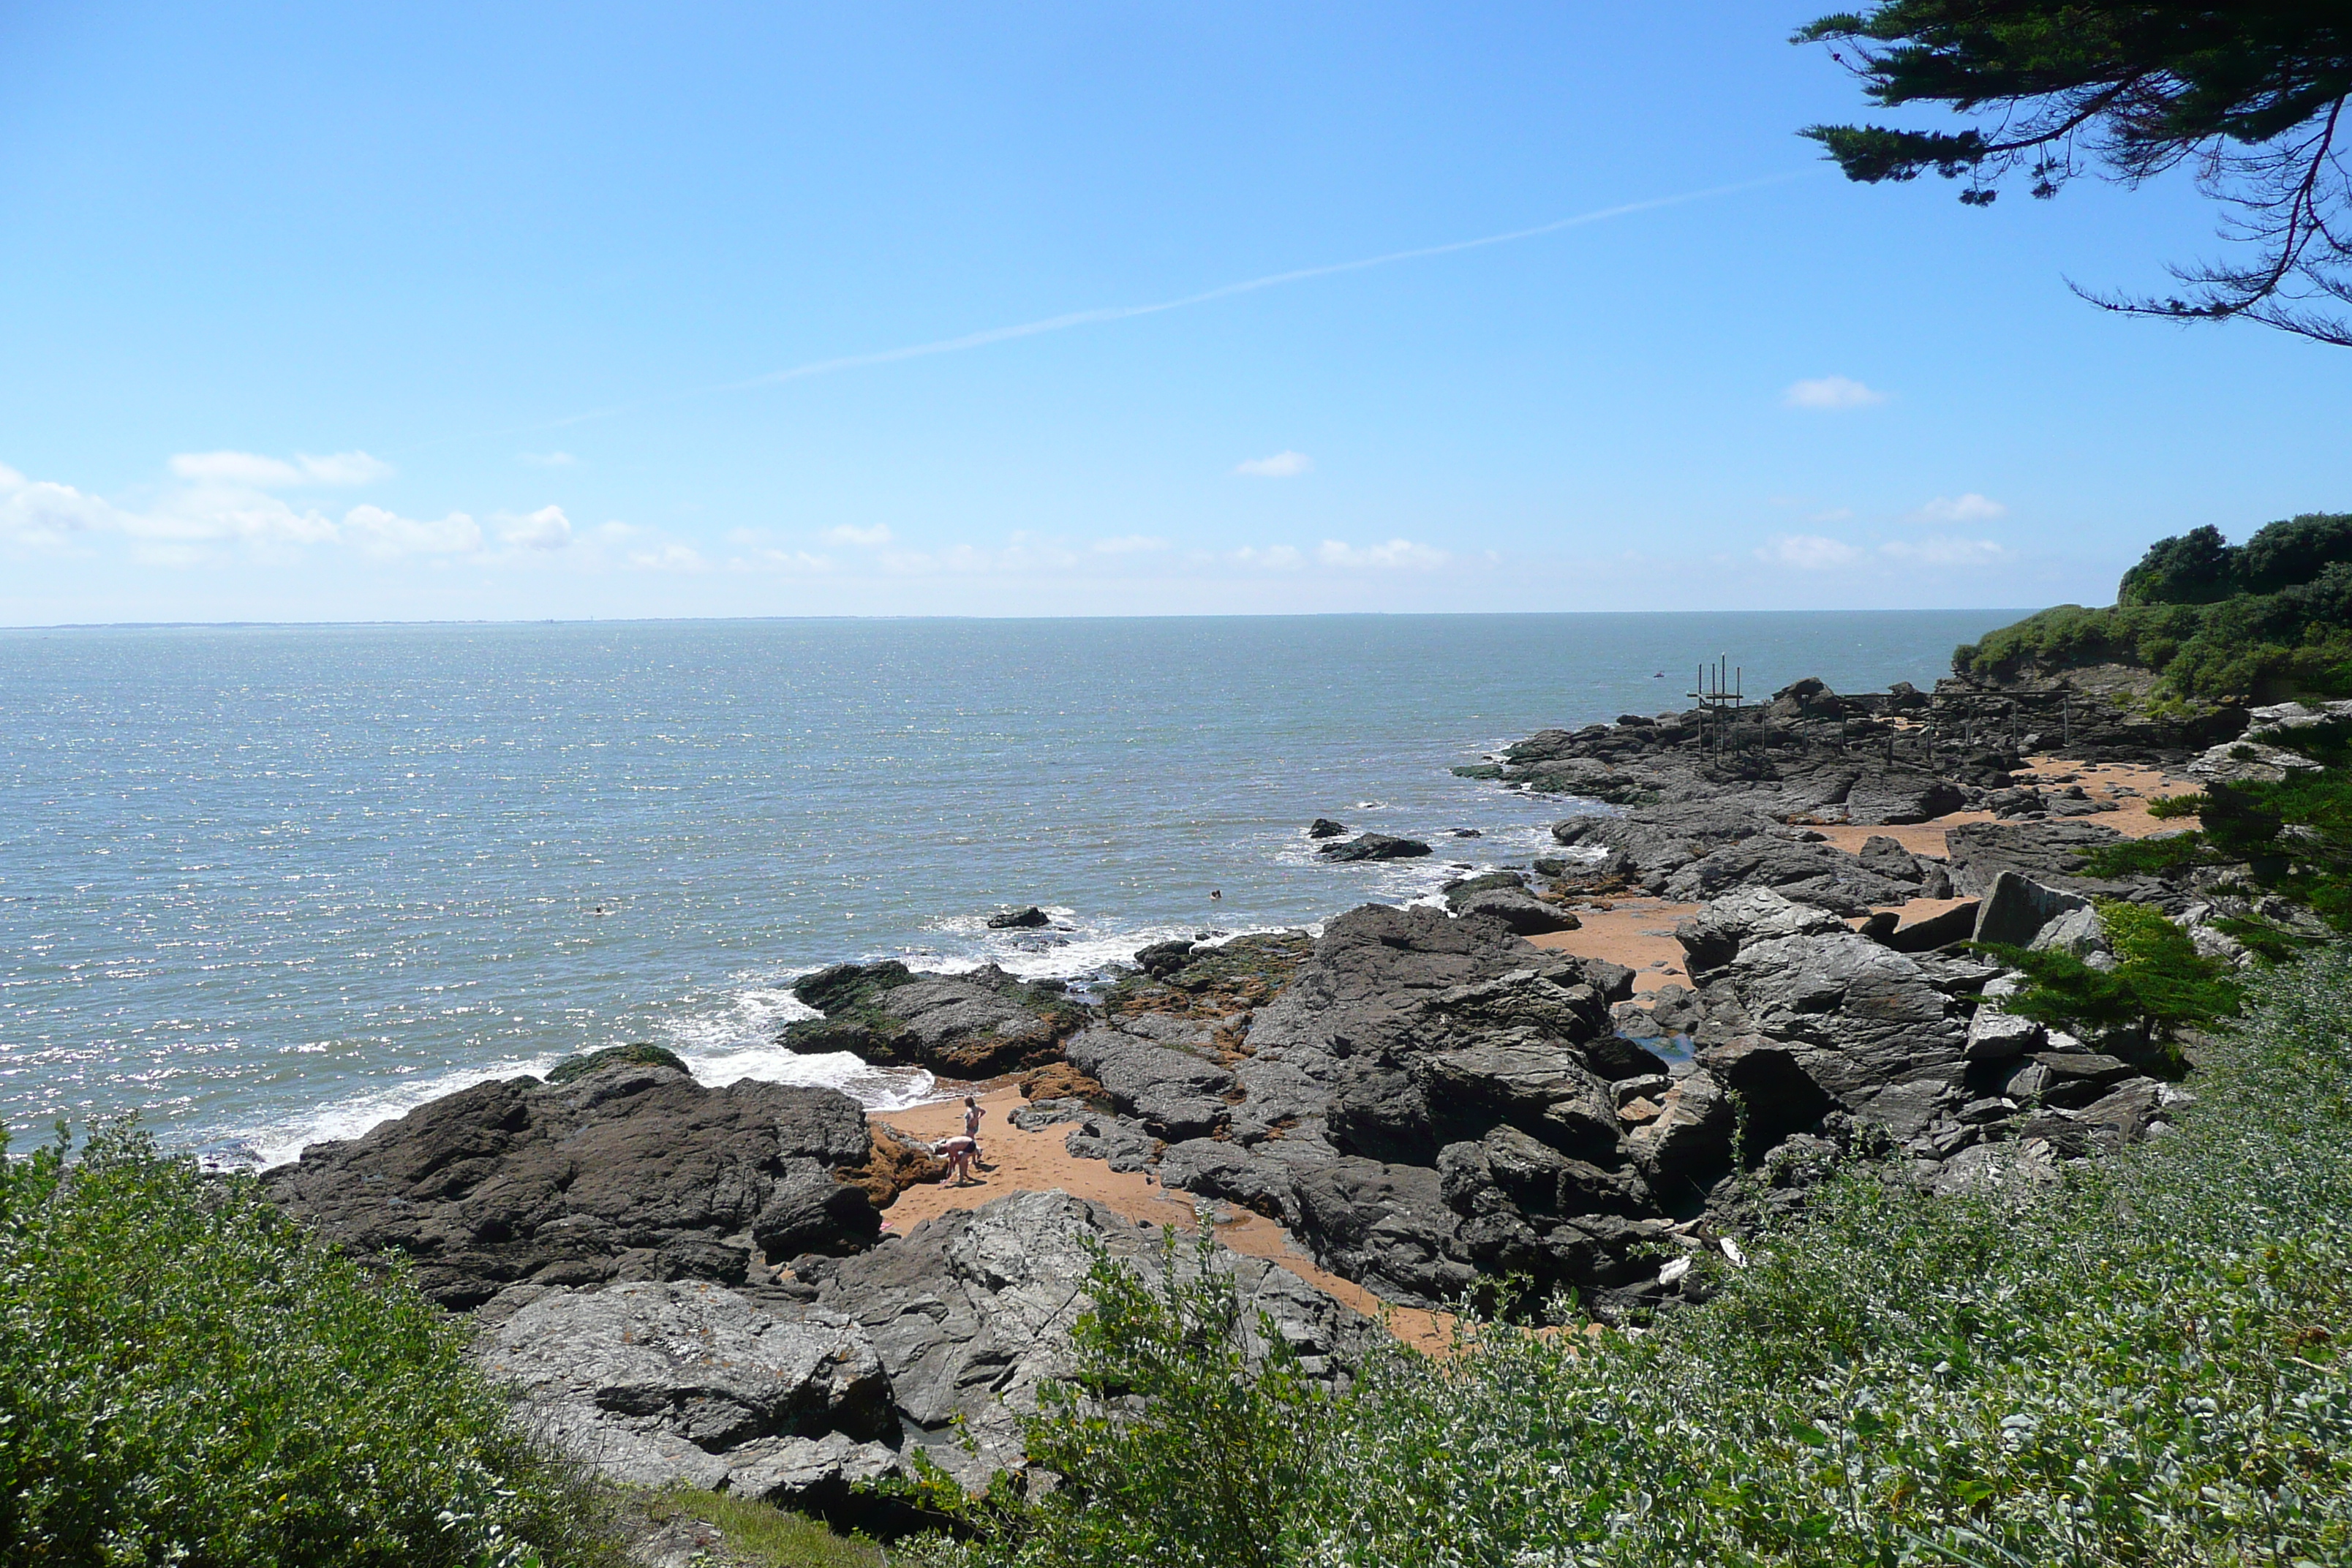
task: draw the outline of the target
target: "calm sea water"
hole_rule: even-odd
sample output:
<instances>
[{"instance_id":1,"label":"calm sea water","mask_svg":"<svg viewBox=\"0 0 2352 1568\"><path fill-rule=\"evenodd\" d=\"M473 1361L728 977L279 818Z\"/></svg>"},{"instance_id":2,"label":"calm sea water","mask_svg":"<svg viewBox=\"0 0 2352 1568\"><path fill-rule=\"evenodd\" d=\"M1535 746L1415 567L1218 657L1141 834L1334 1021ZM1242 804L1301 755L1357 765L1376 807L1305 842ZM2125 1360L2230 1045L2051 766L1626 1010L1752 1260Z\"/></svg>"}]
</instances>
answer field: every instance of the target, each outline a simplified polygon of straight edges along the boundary
<instances>
[{"instance_id":1,"label":"calm sea water","mask_svg":"<svg viewBox=\"0 0 2352 1568\"><path fill-rule=\"evenodd\" d=\"M1847 690L1935 679L1954 647L2015 616L1969 613L747 622L0 630L0 1113L15 1134L136 1109L171 1143L274 1161L482 1078L544 1068L563 1053L634 1038L668 1043L713 1083L745 1076L840 1084L876 1106L923 1096L929 1080L776 1049L793 977L829 961L893 955L938 970L993 961L1024 975L1081 979L1154 939L1310 923L1366 899L1412 900L1468 865L1524 864L1561 809L1446 771L1537 728L1678 707L1698 660L1728 651L1755 692L1811 674ZM1436 842L1432 861L1361 868L1318 864L1303 831L1317 815ZM1045 906L1056 930L989 933L984 917L1008 901Z\"/></svg>"}]
</instances>

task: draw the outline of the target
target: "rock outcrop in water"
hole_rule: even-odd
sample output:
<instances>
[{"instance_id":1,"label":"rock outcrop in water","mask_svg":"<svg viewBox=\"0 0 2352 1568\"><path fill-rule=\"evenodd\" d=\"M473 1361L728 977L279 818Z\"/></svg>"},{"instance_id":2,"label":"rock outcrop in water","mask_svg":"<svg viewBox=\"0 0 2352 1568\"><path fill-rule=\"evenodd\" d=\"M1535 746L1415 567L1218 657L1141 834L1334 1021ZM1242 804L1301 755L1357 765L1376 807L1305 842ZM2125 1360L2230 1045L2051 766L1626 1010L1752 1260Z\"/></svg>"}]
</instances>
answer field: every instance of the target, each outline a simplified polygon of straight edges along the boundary
<instances>
[{"instance_id":1,"label":"rock outcrop in water","mask_svg":"<svg viewBox=\"0 0 2352 1568\"><path fill-rule=\"evenodd\" d=\"M793 995L824 1016L790 1025L777 1042L796 1052L850 1051L877 1065L919 1067L958 1079L981 1079L1037 1064L1056 1055L1060 1040L1084 1025L1085 1015L1055 987L1019 981L993 965L954 975L916 973L896 959L875 963L834 965L794 983Z\"/></svg>"}]
</instances>

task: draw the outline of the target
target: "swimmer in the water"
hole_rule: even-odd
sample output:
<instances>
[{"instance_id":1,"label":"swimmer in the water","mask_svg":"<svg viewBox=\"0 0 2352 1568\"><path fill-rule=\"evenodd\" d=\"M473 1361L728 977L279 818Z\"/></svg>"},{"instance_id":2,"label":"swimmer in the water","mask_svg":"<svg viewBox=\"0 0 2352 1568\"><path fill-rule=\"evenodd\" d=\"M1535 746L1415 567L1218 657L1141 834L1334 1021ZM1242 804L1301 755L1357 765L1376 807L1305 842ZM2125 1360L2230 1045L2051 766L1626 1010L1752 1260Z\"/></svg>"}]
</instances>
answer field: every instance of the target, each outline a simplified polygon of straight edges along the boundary
<instances>
[{"instance_id":1,"label":"swimmer in the water","mask_svg":"<svg viewBox=\"0 0 2352 1568\"><path fill-rule=\"evenodd\" d=\"M1221 889L1213 889L1210 894L1211 900L1221 900L1222 897Z\"/></svg>"}]
</instances>

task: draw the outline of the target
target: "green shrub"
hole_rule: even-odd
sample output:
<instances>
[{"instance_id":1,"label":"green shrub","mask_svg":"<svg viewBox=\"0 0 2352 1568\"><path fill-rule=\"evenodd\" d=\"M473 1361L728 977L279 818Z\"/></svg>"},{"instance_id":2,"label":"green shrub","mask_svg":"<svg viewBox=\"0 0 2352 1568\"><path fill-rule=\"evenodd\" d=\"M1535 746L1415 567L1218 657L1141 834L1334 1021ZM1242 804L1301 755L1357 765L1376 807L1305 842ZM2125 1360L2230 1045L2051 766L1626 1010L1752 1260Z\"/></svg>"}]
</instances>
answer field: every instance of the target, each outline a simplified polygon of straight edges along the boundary
<instances>
[{"instance_id":1,"label":"green shrub","mask_svg":"<svg viewBox=\"0 0 2352 1568\"><path fill-rule=\"evenodd\" d=\"M14 1163L0 1158L0 1562L94 1568L170 1563L194 1568L428 1568L601 1561L593 1494L517 1428L505 1401L472 1371L457 1325L397 1279L373 1279L279 1214L248 1178L207 1179L129 1127L104 1128L70 1164L63 1141Z\"/></svg>"},{"instance_id":2,"label":"green shrub","mask_svg":"<svg viewBox=\"0 0 2352 1568\"><path fill-rule=\"evenodd\" d=\"M915 1559L938 1563L1015 1563L1108 1568L1267 1568L1289 1561L1281 1527L1318 1470L1333 1405L1267 1317L1257 1317L1255 1339L1233 1278L1203 1224L1188 1259L1164 1232L1158 1283L1147 1284L1127 1267L1099 1255L1087 1280L1096 1306L1076 1327L1078 1369L1071 1383L1042 1389L1040 1415L1027 1427L1027 1458L1056 1479L1052 1489L1029 1507L1003 1507L983 1521L981 1540L965 1548L937 1542Z\"/></svg>"},{"instance_id":3,"label":"green shrub","mask_svg":"<svg viewBox=\"0 0 2352 1568\"><path fill-rule=\"evenodd\" d=\"M2168 1041L2184 1026L2205 1026L2237 1012L2242 995L2227 963L2200 956L2188 934L2154 908L2126 902L2102 900L2097 906L2100 923L2116 962L2111 971L2095 968L2073 954L2055 950L2037 952L2005 944L1987 944L1985 950L2028 976L2028 988L2002 1004L2005 1011L2058 1027L2103 1031L2127 1027Z\"/></svg>"},{"instance_id":4,"label":"green shrub","mask_svg":"<svg viewBox=\"0 0 2352 1568\"><path fill-rule=\"evenodd\" d=\"M1181 1561L1472 1568L1881 1568L1891 1564L2241 1565L2352 1563L2352 963L2339 952L2262 976L2252 1017L2217 1040L2175 1132L2111 1160L1953 1198L1930 1198L1890 1171L1853 1170L1822 1188L1806 1215L1749 1241L1748 1268L1701 1261L1717 1294L1640 1334L1547 1335L1473 1325L1448 1357L1384 1353L1330 1413L1297 1486L1269 1493L1251 1555L1189 1554ZM1145 1488L1181 1495L1219 1463L1220 1424L1170 1411L1136 1489L1087 1491L1103 1539L1160 1517ZM967 1563L1072 1563L1035 1535L960 1549Z\"/></svg>"}]
</instances>

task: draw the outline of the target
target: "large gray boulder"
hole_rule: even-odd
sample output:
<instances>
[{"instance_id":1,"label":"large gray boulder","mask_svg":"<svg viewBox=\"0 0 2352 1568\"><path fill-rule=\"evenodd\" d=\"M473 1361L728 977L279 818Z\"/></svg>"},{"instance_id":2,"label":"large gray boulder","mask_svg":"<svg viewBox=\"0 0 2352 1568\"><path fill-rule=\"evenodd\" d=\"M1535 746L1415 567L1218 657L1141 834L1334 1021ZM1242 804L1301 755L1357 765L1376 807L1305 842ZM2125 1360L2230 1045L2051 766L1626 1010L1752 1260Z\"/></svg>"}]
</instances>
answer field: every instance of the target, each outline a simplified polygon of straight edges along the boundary
<instances>
[{"instance_id":1,"label":"large gray boulder","mask_svg":"<svg viewBox=\"0 0 2352 1568\"><path fill-rule=\"evenodd\" d=\"M1715 849L1671 876L1664 884L1664 896L1679 901L1704 901L1735 889L1769 888L1793 900L1844 914L1858 914L1883 905L1902 903L1916 894L1916 868L1905 862L1913 880L1896 880L1832 844L1786 837L1782 833L1760 834Z\"/></svg>"},{"instance_id":2,"label":"large gray boulder","mask_svg":"<svg viewBox=\"0 0 2352 1568\"><path fill-rule=\"evenodd\" d=\"M1234 1138L1248 1144L1276 1137L1306 1142L1333 1155L1343 1152L1327 1140L1331 1110L1346 1089L1361 1099L1383 1087L1365 1081L1385 1074L1402 1079L1392 1056L1411 1049L1423 1033L1421 1003L1452 987L1498 977L1545 957L1502 924L1481 917L1452 918L1440 910L1369 905L1331 920L1286 992L1256 1014L1245 1037L1250 1056L1233 1069L1245 1098L1231 1110Z\"/></svg>"},{"instance_id":3,"label":"large gray boulder","mask_svg":"<svg viewBox=\"0 0 2352 1568\"><path fill-rule=\"evenodd\" d=\"M2000 870L1978 908L1972 939L1979 942L2024 946L2032 942L2046 925L2069 911L2090 910L2092 901L2082 894L2046 886L2010 870Z\"/></svg>"},{"instance_id":4,"label":"large gray boulder","mask_svg":"<svg viewBox=\"0 0 2352 1568\"><path fill-rule=\"evenodd\" d=\"M865 1331L843 1314L788 1307L774 1310L709 1282L641 1282L593 1290L549 1289L478 1338L473 1353L485 1373L518 1395L519 1413L535 1432L609 1479L646 1487L682 1484L784 1503L837 1501L850 1485L897 1470L897 1426L882 1363Z\"/></svg>"},{"instance_id":5,"label":"large gray boulder","mask_svg":"<svg viewBox=\"0 0 2352 1568\"><path fill-rule=\"evenodd\" d=\"M1319 1263L1392 1300L1417 1307L1441 1307L1478 1283L1479 1271L1463 1256L1454 1238L1458 1220L1446 1205L1440 1174L1433 1167L1391 1163L1349 1157L1306 1168L1296 1178L1299 1218L1295 1229Z\"/></svg>"},{"instance_id":6,"label":"large gray boulder","mask_svg":"<svg viewBox=\"0 0 2352 1568\"><path fill-rule=\"evenodd\" d=\"M1746 946L1767 940L1843 931L1848 929L1835 914L1813 905L1801 903L1771 889L1747 889L1717 899L1676 925L1674 935L1685 952L1685 969L1695 982L1703 984L1729 964Z\"/></svg>"},{"instance_id":7,"label":"large gray boulder","mask_svg":"<svg viewBox=\"0 0 2352 1568\"><path fill-rule=\"evenodd\" d=\"M1206 1135L1224 1124L1229 1108L1223 1097L1234 1083L1229 1071L1193 1051L1161 1044L1121 1028L1097 1026L1081 1032L1065 1046L1069 1063L1099 1082L1117 1110L1139 1120L1158 1139L1179 1140ZM1136 1026L1163 1021L1149 1016L1133 1021Z\"/></svg>"},{"instance_id":8,"label":"large gray boulder","mask_svg":"<svg viewBox=\"0 0 2352 1568\"><path fill-rule=\"evenodd\" d=\"M864 1113L854 1100L835 1090L746 1081L712 1089L660 1063L620 1061L559 1086L527 1078L481 1084L435 1101L352 1141L315 1144L261 1179L275 1202L355 1255L406 1257L420 1289L445 1308L470 1310L513 1284L581 1285L616 1280L708 1279L729 1285L746 1279L761 1219L794 1250L855 1250L878 1235L880 1219L864 1195L835 1177L868 1159L871 1144Z\"/></svg>"}]
</instances>

